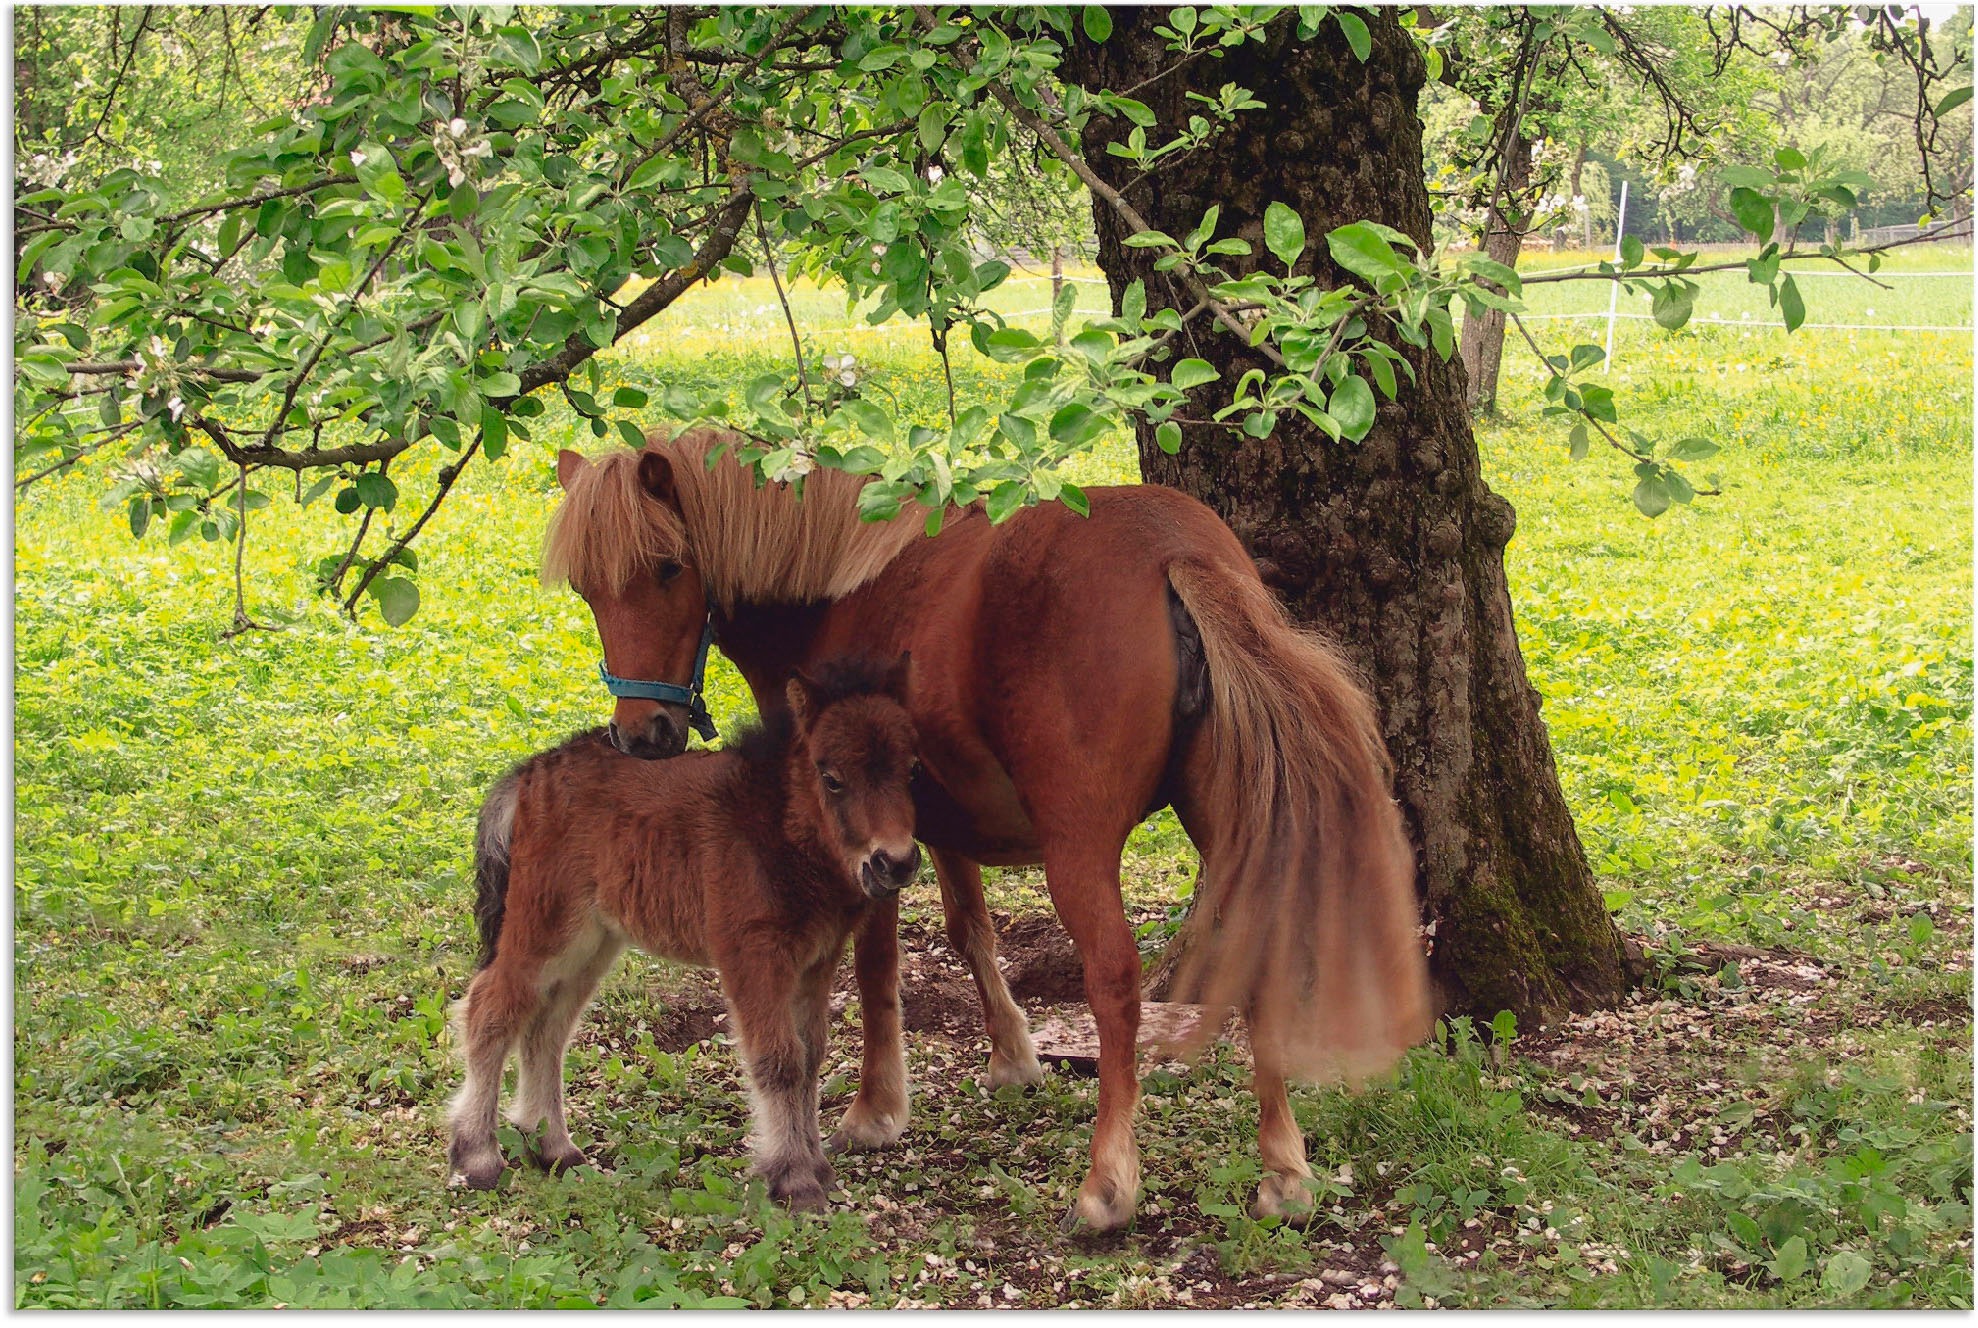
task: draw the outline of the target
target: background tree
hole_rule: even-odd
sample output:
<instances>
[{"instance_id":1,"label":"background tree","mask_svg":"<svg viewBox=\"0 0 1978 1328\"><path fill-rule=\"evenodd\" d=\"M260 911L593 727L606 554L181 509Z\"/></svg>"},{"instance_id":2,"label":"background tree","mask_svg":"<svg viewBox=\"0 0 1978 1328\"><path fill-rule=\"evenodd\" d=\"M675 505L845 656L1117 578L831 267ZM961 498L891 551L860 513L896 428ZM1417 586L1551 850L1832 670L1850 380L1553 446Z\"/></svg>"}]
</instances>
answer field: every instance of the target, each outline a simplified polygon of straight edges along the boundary
<instances>
[{"instance_id":1,"label":"background tree","mask_svg":"<svg viewBox=\"0 0 1978 1328\"><path fill-rule=\"evenodd\" d=\"M673 384L656 404L671 418L725 421L750 439L740 455L770 478L796 480L820 464L866 473L869 513L983 502L993 520L1035 501L1085 502L1057 467L1111 428L1138 430L1145 474L1208 500L1245 540L1298 619L1332 629L1376 681L1435 928L1437 973L1454 1008L1542 1013L1619 994L1623 954L1575 839L1514 638L1501 558L1514 518L1482 482L1452 359L1457 313L1518 312L1519 274L1485 256L1434 256L1417 105L1429 63L1397 10L554 9L531 18L491 6L449 11L323 12L308 26L293 96L226 161L224 194L188 199L158 173L121 162L18 199L16 465L40 475L119 444L111 498L127 507L133 534L240 541L278 483L349 516L349 539L318 562L325 590L400 623L418 608L415 539L469 464L499 459L557 392L601 436L639 442L644 391L599 396L595 357L698 284L753 267L742 237L887 316L921 319L944 357L962 336L981 354L1022 366L1004 398L920 419L809 378L798 346L790 370L741 385L740 403L706 401ZM1081 324L1061 297L1046 335L1006 325L980 301L1010 270L974 252L997 163L1032 140L1090 187L1116 309ZM1582 453L1597 438L1628 457L1644 513L1697 496L1685 469L1715 446L1629 432L1582 346L1550 358L1549 405ZM1784 156L1730 198L1762 247L1737 265L1773 293L1789 328L1805 314L1771 231L1796 224L1846 179ZM1650 293L1666 327L1688 319L1697 256L1631 247L1618 264L1578 276ZM236 543L236 626L251 625Z\"/></svg>"}]
</instances>

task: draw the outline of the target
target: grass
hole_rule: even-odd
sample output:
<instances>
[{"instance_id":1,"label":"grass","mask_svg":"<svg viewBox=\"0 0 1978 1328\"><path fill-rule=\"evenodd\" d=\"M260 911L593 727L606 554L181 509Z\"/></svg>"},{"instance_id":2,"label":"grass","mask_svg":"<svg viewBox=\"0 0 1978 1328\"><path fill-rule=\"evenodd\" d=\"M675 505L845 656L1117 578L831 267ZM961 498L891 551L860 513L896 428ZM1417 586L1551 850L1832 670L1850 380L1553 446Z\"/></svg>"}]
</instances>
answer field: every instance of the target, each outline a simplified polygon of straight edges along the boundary
<instances>
[{"instance_id":1,"label":"grass","mask_svg":"<svg viewBox=\"0 0 1978 1328\"><path fill-rule=\"evenodd\" d=\"M1538 416L1537 376L1509 358L1505 416L1480 430L1489 476L1521 514L1509 561L1521 639L1584 844L1624 928L1647 941L1655 980L1631 1005L1488 1046L1460 1021L1365 1096L1306 1090L1294 1099L1327 1189L1324 1219L1303 1233L1242 1215L1255 1179L1255 1117L1240 1064L1221 1054L1187 1075L1150 1070L1141 1127L1148 1191L1131 1235L1080 1242L1054 1225L1079 1180L1093 1083L1060 1073L1035 1092L985 1090L975 1029L909 1034L917 1096L906 1147L842 1164L846 1195L827 1220L791 1221L746 1176L743 1101L731 1050L667 1023L681 975L634 959L609 982L570 1063L578 1138L605 1144L613 1170L558 1181L523 1172L487 1197L446 1190L439 1110L456 1079L442 1013L472 964L468 830L480 793L509 763L598 718L592 627L580 601L536 585L533 562L569 420L552 414L504 462L472 472L421 539L425 607L405 629L339 620L307 587L340 527L322 507L269 509L247 552L253 610L287 627L223 642L232 578L225 547L133 543L90 472L40 485L16 506L15 1301L18 1306L1152 1305L1372 1301L1581 1306L1971 1305L1971 369L1969 337L1701 328L1672 336L1623 328L1613 385L1644 433L1717 437L1726 493L1648 523L1632 511L1619 458L1567 462L1563 432ZM608 372L631 381L733 383L776 362L744 283L724 283ZM1191 868L1184 840L1161 816L1129 846L1128 900L1151 934ZM939 367L911 335L859 334L876 383L933 412ZM991 903L1020 917L1047 907L1035 872L993 873ZM856 1035L842 1031L829 1075L827 1112L848 1101ZM1083 463L1082 480L1131 479L1132 457L1116 443ZM747 711L737 678L717 666L712 699L724 724ZM938 904L926 887L909 900L909 934L938 933ZM1968 283L1928 320L1970 321ZM964 394L1003 370L962 357ZM954 967L936 946L923 955L928 984Z\"/></svg>"}]
</instances>

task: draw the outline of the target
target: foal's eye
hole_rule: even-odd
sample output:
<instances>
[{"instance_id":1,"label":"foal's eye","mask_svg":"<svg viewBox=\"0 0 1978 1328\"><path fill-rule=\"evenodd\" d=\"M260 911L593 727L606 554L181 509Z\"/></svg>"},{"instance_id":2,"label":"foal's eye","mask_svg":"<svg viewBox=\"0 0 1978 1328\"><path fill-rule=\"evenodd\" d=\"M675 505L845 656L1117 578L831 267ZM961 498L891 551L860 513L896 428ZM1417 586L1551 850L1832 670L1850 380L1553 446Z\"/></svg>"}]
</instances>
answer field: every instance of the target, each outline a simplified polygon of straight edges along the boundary
<instances>
[{"instance_id":1,"label":"foal's eye","mask_svg":"<svg viewBox=\"0 0 1978 1328\"><path fill-rule=\"evenodd\" d=\"M922 773L923 767L921 761L916 758L910 762L908 773L910 779L916 778Z\"/></svg>"},{"instance_id":2,"label":"foal's eye","mask_svg":"<svg viewBox=\"0 0 1978 1328\"><path fill-rule=\"evenodd\" d=\"M845 785L835 774L827 770L820 770L821 781L826 791L833 794L838 794L844 791Z\"/></svg>"},{"instance_id":3,"label":"foal's eye","mask_svg":"<svg viewBox=\"0 0 1978 1328\"><path fill-rule=\"evenodd\" d=\"M672 559L661 563L657 572L659 582L663 585L668 584L680 575L684 569L683 564Z\"/></svg>"}]
</instances>

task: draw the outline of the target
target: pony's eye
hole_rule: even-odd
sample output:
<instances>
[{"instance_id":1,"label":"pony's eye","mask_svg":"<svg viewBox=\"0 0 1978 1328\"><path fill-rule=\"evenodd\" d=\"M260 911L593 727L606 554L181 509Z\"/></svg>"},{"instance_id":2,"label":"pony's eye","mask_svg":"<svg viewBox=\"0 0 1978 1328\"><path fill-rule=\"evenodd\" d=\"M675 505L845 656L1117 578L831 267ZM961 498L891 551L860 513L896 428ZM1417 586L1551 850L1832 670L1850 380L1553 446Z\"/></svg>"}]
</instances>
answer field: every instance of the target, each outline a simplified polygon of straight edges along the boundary
<instances>
[{"instance_id":1,"label":"pony's eye","mask_svg":"<svg viewBox=\"0 0 1978 1328\"><path fill-rule=\"evenodd\" d=\"M668 584L680 575L684 569L683 564L672 559L661 563L657 573L659 582L663 585Z\"/></svg>"},{"instance_id":2,"label":"pony's eye","mask_svg":"<svg viewBox=\"0 0 1978 1328\"><path fill-rule=\"evenodd\" d=\"M838 794L843 792L845 787L842 781L832 772L820 769L820 775L821 781L826 791L832 794Z\"/></svg>"}]
</instances>

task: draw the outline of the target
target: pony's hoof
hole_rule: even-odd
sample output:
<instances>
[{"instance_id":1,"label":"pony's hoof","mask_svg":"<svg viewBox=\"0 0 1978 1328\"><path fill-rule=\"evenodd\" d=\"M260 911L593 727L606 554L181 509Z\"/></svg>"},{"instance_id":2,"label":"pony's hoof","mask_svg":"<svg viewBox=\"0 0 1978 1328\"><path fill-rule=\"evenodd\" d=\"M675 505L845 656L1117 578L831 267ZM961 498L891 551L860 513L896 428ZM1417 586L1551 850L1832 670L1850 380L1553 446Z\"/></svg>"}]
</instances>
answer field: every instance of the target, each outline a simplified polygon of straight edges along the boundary
<instances>
[{"instance_id":1,"label":"pony's hoof","mask_svg":"<svg viewBox=\"0 0 1978 1328\"><path fill-rule=\"evenodd\" d=\"M1296 1174L1272 1173L1262 1178L1251 1213L1256 1219L1277 1218L1292 1226L1303 1226L1312 1219L1316 1208L1309 1178Z\"/></svg>"},{"instance_id":2,"label":"pony's hoof","mask_svg":"<svg viewBox=\"0 0 1978 1328\"><path fill-rule=\"evenodd\" d=\"M1032 1049L1026 1046L1022 1056L1005 1055L1000 1049L991 1050L987 1080L990 1090L1012 1085L1023 1087L1039 1085L1044 1081L1044 1070Z\"/></svg>"},{"instance_id":3,"label":"pony's hoof","mask_svg":"<svg viewBox=\"0 0 1978 1328\"><path fill-rule=\"evenodd\" d=\"M1106 1234L1122 1230L1132 1222L1135 1208L1134 1193L1123 1192L1108 1184L1095 1185L1088 1181L1075 1202L1060 1221L1060 1229L1067 1234Z\"/></svg>"},{"instance_id":4,"label":"pony's hoof","mask_svg":"<svg viewBox=\"0 0 1978 1328\"><path fill-rule=\"evenodd\" d=\"M898 1141L904 1131L905 1125L904 1119L896 1121L886 1116L865 1116L859 1113L854 1103L854 1109L847 1114L840 1127L830 1137L825 1146L829 1153L871 1151L886 1148Z\"/></svg>"}]
</instances>

